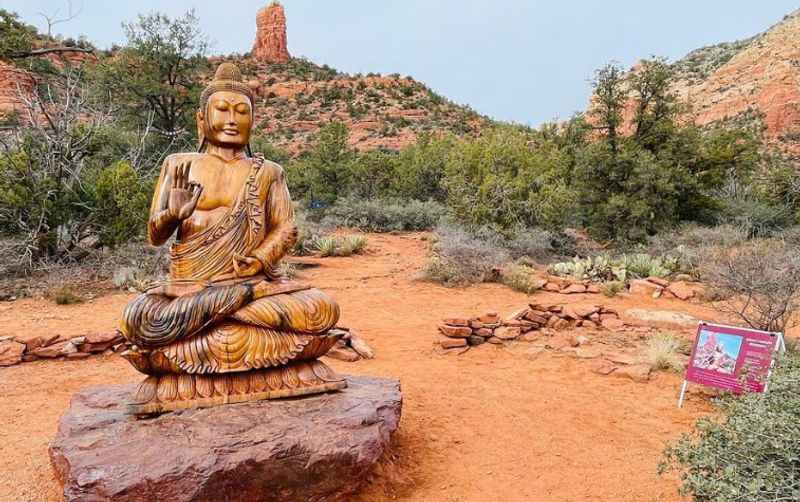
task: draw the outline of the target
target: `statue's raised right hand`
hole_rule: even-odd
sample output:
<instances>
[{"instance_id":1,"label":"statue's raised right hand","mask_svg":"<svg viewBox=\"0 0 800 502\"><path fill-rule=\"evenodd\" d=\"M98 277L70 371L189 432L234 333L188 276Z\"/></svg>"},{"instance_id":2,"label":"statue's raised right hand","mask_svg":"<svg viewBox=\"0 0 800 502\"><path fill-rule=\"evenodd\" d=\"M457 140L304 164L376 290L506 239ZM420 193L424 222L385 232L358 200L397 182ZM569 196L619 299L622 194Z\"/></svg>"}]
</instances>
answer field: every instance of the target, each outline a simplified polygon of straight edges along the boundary
<instances>
[{"instance_id":1,"label":"statue's raised right hand","mask_svg":"<svg viewBox=\"0 0 800 502\"><path fill-rule=\"evenodd\" d=\"M183 220L191 216L203 191L203 187L198 182L189 182L189 174L191 166L191 160L178 165L175 170L171 188L169 193L168 208L170 215L179 220Z\"/></svg>"}]
</instances>

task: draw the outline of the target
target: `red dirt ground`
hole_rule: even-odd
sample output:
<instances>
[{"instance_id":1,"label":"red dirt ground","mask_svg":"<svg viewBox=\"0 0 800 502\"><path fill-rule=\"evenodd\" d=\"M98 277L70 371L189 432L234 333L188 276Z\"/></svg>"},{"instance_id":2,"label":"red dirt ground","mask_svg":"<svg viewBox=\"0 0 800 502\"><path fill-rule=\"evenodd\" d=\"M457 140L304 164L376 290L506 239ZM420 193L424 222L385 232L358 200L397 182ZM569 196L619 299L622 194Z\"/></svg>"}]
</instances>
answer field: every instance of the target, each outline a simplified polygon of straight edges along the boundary
<instances>
[{"instance_id":1,"label":"red dirt ground","mask_svg":"<svg viewBox=\"0 0 800 502\"><path fill-rule=\"evenodd\" d=\"M342 324L358 331L377 350L377 359L355 363L331 362L339 372L400 378L404 395L403 418L392 455L382 463L362 491L359 500L478 501L678 501L676 477L661 478L655 473L664 445L690 429L695 419L711 409L704 399L692 394L682 411L675 407L681 376L658 372L648 384L591 373L591 363L547 352L531 360L510 349L484 345L459 356L437 354L433 349L437 325L444 317L472 315L494 310L505 315L526 305L529 297L500 285L488 284L453 290L414 279L424 263L427 245L422 234L397 235L369 235L370 248L366 256L320 260L321 267L304 271L300 278L332 293L342 306ZM73 392L90 385L137 381L142 377L125 361L115 355L74 361L39 361L0 370L0 500L60 500L60 489L49 466L47 447ZM28 299L0 305L0 335L34 331L77 336L89 332L103 332L115 329L122 307L133 295L117 293L74 306L58 306L44 299ZM622 296L601 302L623 309L631 306L681 310L700 317L709 317L706 307L670 300L635 299ZM536 301L572 301L581 297L536 293Z\"/></svg>"}]
</instances>

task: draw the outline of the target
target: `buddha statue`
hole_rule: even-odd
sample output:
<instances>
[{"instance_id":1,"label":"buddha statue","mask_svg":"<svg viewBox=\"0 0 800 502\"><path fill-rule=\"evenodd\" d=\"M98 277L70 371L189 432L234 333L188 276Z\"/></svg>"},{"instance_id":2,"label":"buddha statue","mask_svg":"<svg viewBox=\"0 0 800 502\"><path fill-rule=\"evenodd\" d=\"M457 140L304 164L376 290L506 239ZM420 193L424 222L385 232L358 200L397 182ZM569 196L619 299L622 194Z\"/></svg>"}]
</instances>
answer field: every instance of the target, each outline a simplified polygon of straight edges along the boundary
<instances>
[{"instance_id":1,"label":"buddha statue","mask_svg":"<svg viewBox=\"0 0 800 502\"><path fill-rule=\"evenodd\" d=\"M163 163L152 201L147 228L148 241L155 246L163 245L176 233L170 249L169 279L148 289L125 307L120 330L128 345L123 355L138 370L147 375L128 406L131 413L142 415L221 404L310 394L345 388L347 383L319 359L336 343L342 332L332 329L339 319L339 306L322 291L281 277L278 263L293 246L297 236L293 208L281 166L250 153L249 138L254 119L254 100L250 87L244 83L236 65L223 62L201 95L197 119L199 152L172 154Z\"/></svg>"}]
</instances>

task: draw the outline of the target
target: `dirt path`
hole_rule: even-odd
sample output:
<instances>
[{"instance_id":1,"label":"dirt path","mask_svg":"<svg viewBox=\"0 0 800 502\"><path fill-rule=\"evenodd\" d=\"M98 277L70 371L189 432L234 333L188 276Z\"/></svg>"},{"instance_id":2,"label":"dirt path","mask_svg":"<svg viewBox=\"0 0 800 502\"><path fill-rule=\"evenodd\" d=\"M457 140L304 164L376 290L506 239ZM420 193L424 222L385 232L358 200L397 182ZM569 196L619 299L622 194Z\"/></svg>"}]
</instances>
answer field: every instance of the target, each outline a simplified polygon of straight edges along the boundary
<instances>
[{"instance_id":1,"label":"dirt path","mask_svg":"<svg viewBox=\"0 0 800 502\"><path fill-rule=\"evenodd\" d=\"M427 245L419 235L369 235L370 251L366 257L324 259L321 267L304 271L302 278L334 294L343 308L342 324L357 330L377 349L377 359L355 363L331 363L339 372L400 378L404 395L403 417L392 460L383 464L359 497L365 501L393 499L428 501L671 501L678 500L675 478L660 479L655 472L664 444L688 430L696 417L709 409L703 401L692 396L683 411L675 408L680 376L660 372L647 384L593 374L589 363L547 352L531 361L512 350L485 345L460 356L436 354L433 349L437 323L447 316L476 314L492 309L506 314L525 305L529 297L499 285L488 284L464 289L449 289L413 280L423 263ZM0 370L0 500L60 500L60 490L52 475L47 455L47 443L55 433L57 421L75 391L88 385L137 381L141 376L116 355L79 361L45 361ZM28 331L70 334L112 330L129 295L100 297L87 304L60 307L44 300L25 300L0 305L0 335ZM685 309L698 316L702 307L659 299L658 308ZM607 302L622 308L651 301L621 297ZM546 302L560 296L537 293Z\"/></svg>"}]
</instances>

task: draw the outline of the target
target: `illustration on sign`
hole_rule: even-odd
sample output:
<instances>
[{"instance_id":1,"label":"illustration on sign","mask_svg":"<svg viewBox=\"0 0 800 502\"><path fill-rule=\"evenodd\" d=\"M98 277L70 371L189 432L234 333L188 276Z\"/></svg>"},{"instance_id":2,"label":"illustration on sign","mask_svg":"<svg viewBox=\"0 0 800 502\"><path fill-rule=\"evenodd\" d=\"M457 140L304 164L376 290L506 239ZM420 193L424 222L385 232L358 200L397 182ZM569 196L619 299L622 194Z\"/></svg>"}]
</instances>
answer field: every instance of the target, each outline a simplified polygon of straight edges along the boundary
<instances>
[{"instance_id":1,"label":"illustration on sign","mask_svg":"<svg viewBox=\"0 0 800 502\"><path fill-rule=\"evenodd\" d=\"M679 400L681 406L687 383L691 382L736 393L748 392L763 392L772 366L775 351L782 346L782 334L749 329L700 323Z\"/></svg>"}]
</instances>

